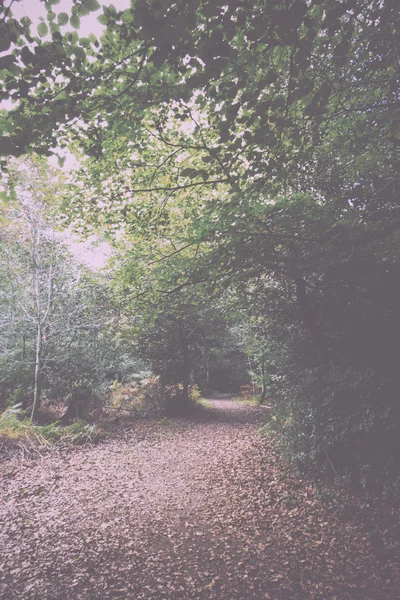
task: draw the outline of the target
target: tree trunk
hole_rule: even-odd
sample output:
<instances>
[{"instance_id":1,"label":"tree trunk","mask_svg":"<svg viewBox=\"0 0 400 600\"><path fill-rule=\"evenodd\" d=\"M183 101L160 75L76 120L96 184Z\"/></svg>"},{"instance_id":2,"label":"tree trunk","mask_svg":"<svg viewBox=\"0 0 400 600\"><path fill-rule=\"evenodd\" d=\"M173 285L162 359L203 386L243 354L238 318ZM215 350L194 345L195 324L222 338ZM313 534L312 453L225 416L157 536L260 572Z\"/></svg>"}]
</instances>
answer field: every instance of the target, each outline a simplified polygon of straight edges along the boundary
<instances>
[{"instance_id":1,"label":"tree trunk","mask_svg":"<svg viewBox=\"0 0 400 600\"><path fill-rule=\"evenodd\" d=\"M251 362L249 355L248 358L249 372L251 375L250 374L251 379L252 391L253 398L255 395L255 384Z\"/></svg>"},{"instance_id":2,"label":"tree trunk","mask_svg":"<svg viewBox=\"0 0 400 600\"><path fill-rule=\"evenodd\" d=\"M186 405L189 400L189 388L190 376L189 353L189 347L184 324L181 320L179 323L179 333L181 349L183 361L182 366L182 373L183 395L183 401Z\"/></svg>"},{"instance_id":3,"label":"tree trunk","mask_svg":"<svg viewBox=\"0 0 400 600\"><path fill-rule=\"evenodd\" d=\"M306 284L303 278L299 278L295 280L296 288L296 295L302 319L309 331L315 348L316 348L320 362L325 363L329 361L328 349L324 335L317 321L315 309L310 302L306 290Z\"/></svg>"},{"instance_id":4,"label":"tree trunk","mask_svg":"<svg viewBox=\"0 0 400 600\"><path fill-rule=\"evenodd\" d=\"M262 404L265 402L266 394L266 387L265 366L265 360L264 353L262 353L261 361L261 365L262 385L262 392L260 400L260 404Z\"/></svg>"},{"instance_id":5,"label":"tree trunk","mask_svg":"<svg viewBox=\"0 0 400 600\"><path fill-rule=\"evenodd\" d=\"M41 264L39 251L41 240L41 234L40 230L35 231L34 225L32 223L32 228L34 244L32 254L32 260L34 268L35 278L35 296L37 317L37 329L36 348L35 363L34 386L34 391L33 404L31 416L31 424L35 421L38 412L40 408L41 396L41 359L42 349L43 331L42 327L43 323L42 318L42 310L40 290L40 276Z\"/></svg>"},{"instance_id":6,"label":"tree trunk","mask_svg":"<svg viewBox=\"0 0 400 600\"><path fill-rule=\"evenodd\" d=\"M190 379L189 362L189 348L188 343L186 337L184 337L182 342L183 360L183 400L186 404L189 400L189 383Z\"/></svg>"},{"instance_id":7,"label":"tree trunk","mask_svg":"<svg viewBox=\"0 0 400 600\"><path fill-rule=\"evenodd\" d=\"M35 420L38 412L40 408L41 398L41 369L42 339L42 335L41 324L38 322L37 333L35 365L34 390L33 406L31 416L31 422L32 424Z\"/></svg>"}]
</instances>

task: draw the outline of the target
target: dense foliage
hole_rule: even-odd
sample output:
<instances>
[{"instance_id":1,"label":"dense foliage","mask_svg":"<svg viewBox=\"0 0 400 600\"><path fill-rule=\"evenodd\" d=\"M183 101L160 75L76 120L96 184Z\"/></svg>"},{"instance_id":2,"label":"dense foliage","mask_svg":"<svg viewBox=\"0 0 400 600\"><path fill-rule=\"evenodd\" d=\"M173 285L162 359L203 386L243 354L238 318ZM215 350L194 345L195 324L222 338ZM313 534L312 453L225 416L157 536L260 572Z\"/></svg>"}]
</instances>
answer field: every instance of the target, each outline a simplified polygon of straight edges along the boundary
<instances>
[{"instance_id":1,"label":"dense foliage","mask_svg":"<svg viewBox=\"0 0 400 600\"><path fill-rule=\"evenodd\" d=\"M71 252L57 227L56 217L62 184L43 161L32 160L24 162L16 161L10 163L9 178L12 183L13 199L2 207L0 217L2 230L0 242L0 305L1 309L0 330L1 357L0 366L0 406L17 405L29 408L34 400L33 420L40 407L42 396L60 401L66 400L77 388L98 391L105 382L133 372L136 368L137 356L132 356L131 344L120 341L113 327L117 314L104 276L83 265Z\"/></svg>"},{"instance_id":2,"label":"dense foliage","mask_svg":"<svg viewBox=\"0 0 400 600\"><path fill-rule=\"evenodd\" d=\"M47 1L47 17L34 32L28 20L16 21L8 8L1 9L3 98L18 101L4 116L2 155L33 151L47 155L69 146L79 159L79 167L64 196L65 219L81 232L100 231L116 249L114 292L117 296L126 333L165 380L181 382L185 394L192 376L227 325L229 311L236 320L239 350L249 353L251 370L258 370L264 400L269 393L275 400L285 447L301 469L338 473L398 475L395 458L400 420L398 396L399 293L398 19L394 0L320 0L283 2L238 0L136 1L124 12L106 5L98 19L105 29L102 37L79 37L80 18L100 9L97 0L75 0L71 15L57 11L57 0Z\"/></svg>"}]
</instances>

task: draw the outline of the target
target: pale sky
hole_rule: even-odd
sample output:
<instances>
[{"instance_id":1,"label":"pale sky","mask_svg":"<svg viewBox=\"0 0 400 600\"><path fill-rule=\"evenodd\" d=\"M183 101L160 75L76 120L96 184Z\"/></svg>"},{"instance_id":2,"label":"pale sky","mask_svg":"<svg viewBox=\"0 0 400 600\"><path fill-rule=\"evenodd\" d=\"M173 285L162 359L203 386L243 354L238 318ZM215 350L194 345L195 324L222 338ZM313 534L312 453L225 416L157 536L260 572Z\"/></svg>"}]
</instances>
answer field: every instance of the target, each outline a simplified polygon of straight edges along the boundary
<instances>
[{"instance_id":1,"label":"pale sky","mask_svg":"<svg viewBox=\"0 0 400 600\"><path fill-rule=\"evenodd\" d=\"M112 253L112 249L108 243L104 242L99 243L96 235L90 236L88 240L84 242L67 230L63 232L60 236L70 249L81 261L95 269L103 267L109 257ZM40 22L42 16L46 22L46 10L43 3L39 0L15 0L12 6L12 11L14 16L19 19L25 16L29 17L33 23L32 28L33 35L37 35L35 30ZM99 23L97 19L102 12L102 8L81 19L81 25L78 31L80 37L87 37L91 32L99 38L104 30L104 26ZM53 5L52 9L57 14L61 12L65 12L70 15L72 4L72 0L61 0L57 5ZM102 2L99 0L101 5L108 5L112 3L117 10L123 10L130 7L130 0L113 0ZM76 162L71 154L67 151L59 152L59 154L66 156L67 160L65 164L65 169L70 169L76 166ZM69 24L60 28L62 33L69 31L73 31L73 29ZM54 165L57 165L57 158L53 157L48 160ZM9 108L8 103L2 103L1 108ZM6 5L10 5L10 0L6 0Z\"/></svg>"},{"instance_id":2,"label":"pale sky","mask_svg":"<svg viewBox=\"0 0 400 600\"><path fill-rule=\"evenodd\" d=\"M40 17L46 18L46 10L43 3L39 0L21 0L13 2L12 11L15 17L20 18L27 15L33 22L37 26ZM78 32L81 37L86 37L91 33L95 34L98 38L102 33L105 27L97 21L98 16L103 13L101 9L91 13L85 17L81 17L81 26ZM61 0L57 5L53 5L52 10L57 14L61 12L65 12L70 15L72 4L72 0ZM130 7L130 0L112 0L103 2L99 0L101 6L106 5L113 4L117 10L123 10ZM61 32L74 31L69 24L60 28Z\"/></svg>"},{"instance_id":3,"label":"pale sky","mask_svg":"<svg viewBox=\"0 0 400 600\"><path fill-rule=\"evenodd\" d=\"M59 234L59 238L69 247L69 249L82 263L95 270L103 268L106 264L113 252L111 246L106 242L99 242L98 236L92 235L85 241L80 240L77 236L67 230Z\"/></svg>"}]
</instances>

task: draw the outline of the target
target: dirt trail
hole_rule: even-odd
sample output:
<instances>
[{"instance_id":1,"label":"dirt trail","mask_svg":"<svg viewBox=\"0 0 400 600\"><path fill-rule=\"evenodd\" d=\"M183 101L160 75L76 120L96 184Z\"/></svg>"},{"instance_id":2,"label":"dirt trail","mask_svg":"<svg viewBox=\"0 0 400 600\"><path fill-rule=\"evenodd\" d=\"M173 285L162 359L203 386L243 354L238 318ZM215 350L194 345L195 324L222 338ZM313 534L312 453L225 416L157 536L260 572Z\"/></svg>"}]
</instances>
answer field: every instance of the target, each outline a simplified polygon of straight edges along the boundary
<instances>
[{"instance_id":1,"label":"dirt trail","mask_svg":"<svg viewBox=\"0 0 400 600\"><path fill-rule=\"evenodd\" d=\"M321 599L372 600L397 598L394 571L373 556L361 533L340 523L318 503L311 489L298 481L285 480L274 453L262 444L258 430L264 419L264 409L249 407L227 400L213 400L213 409L204 417L139 422L118 438L96 446L79 448L69 453L52 453L39 460L22 463L11 477L4 477L0 484L0 598L7 600L179 599L251 599L292 600Z\"/></svg>"}]
</instances>

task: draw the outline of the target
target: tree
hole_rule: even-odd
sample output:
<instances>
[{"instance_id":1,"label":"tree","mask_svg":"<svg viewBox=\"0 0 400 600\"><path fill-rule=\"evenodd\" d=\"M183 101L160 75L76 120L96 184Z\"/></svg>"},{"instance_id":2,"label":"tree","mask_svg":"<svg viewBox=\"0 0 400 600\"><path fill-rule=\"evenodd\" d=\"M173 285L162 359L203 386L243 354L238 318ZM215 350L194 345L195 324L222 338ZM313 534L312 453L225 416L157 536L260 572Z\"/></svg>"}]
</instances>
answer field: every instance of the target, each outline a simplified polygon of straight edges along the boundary
<instances>
[{"instance_id":1,"label":"tree","mask_svg":"<svg viewBox=\"0 0 400 600\"><path fill-rule=\"evenodd\" d=\"M9 209L5 209L5 216L11 220L12 225L7 237L16 236L23 242L22 248L12 248L15 244L15 240L8 239L8 245L4 247L6 257L8 261L8 276L9 289L13 302L14 310L22 310L26 317L33 325L36 331L35 335L36 339L32 417L33 421L40 407L41 397L41 384L43 364L43 346L54 301L54 286L56 278L56 254L57 250L54 234L50 229L44 218L43 211L46 194L41 188L37 187L40 164L32 165L31 172L15 165L12 192L18 198ZM13 259L11 250L17 250L17 255L20 260L17 268L13 268ZM23 290L25 286L30 291L19 294L19 299L15 298L16 289Z\"/></svg>"},{"instance_id":2,"label":"tree","mask_svg":"<svg viewBox=\"0 0 400 600\"><path fill-rule=\"evenodd\" d=\"M1 261L4 278L0 297L2 310L1 314L2 366L0 375L9 398L15 397L16 390L21 389L27 404L33 398L31 417L32 423L37 419L43 391L64 398L75 386L86 382L95 385L104 380L103 371L109 368L112 349L110 327L113 316L110 299L105 299L107 287L101 280L78 263L59 239L61 232L55 230L55 215L61 186L57 182L57 174L48 170L48 166L40 160L16 161L10 167L10 184L13 198L2 207L1 219L4 231L0 246Z\"/></svg>"},{"instance_id":3,"label":"tree","mask_svg":"<svg viewBox=\"0 0 400 600\"><path fill-rule=\"evenodd\" d=\"M188 249L189 254L185 256L181 252L168 259L160 257L148 265L145 254L139 258L136 254L137 248L122 250L122 245L114 258L113 263L115 293L119 296L124 307L124 313L128 320L127 329L131 331L130 336L136 341L138 354L150 364L154 373L160 376L163 385L181 385L183 405L186 406L189 400L189 385L197 382L207 348L216 344L219 337L223 335L227 326L226 309L213 296L206 284L196 286L190 289L185 285L181 288L179 280L191 266L194 251ZM175 281L175 290L170 290L167 285Z\"/></svg>"},{"instance_id":4,"label":"tree","mask_svg":"<svg viewBox=\"0 0 400 600\"><path fill-rule=\"evenodd\" d=\"M109 149L124 146L145 154L150 146L163 147L172 155L179 148L190 160L183 170L173 161L179 186L204 185L203 170L212 182L214 174L236 189L250 188L275 193L279 189L310 185L316 162L322 165L321 152L327 142L336 145L345 132L360 152L357 163L374 150L376 140L385 140L384 151L390 151L392 123L398 103L395 86L397 61L394 2L337 2L329 0L306 3L300 0L292 2L200 1L152 4L141 0L122 13L106 6L100 20L107 28L100 45L96 38L79 38L78 32L64 34L49 3L48 24L52 37L46 42L27 32L28 23L18 24L6 9L3 21L17 47L3 60L7 86L3 96L18 99L22 104L9 114L4 152L20 152L31 146L45 152L66 129L54 127L64 122L86 152L98 159L109 157L107 175L127 170L137 162L130 152L119 157L118 165L113 164ZM74 3L70 19L78 28L79 18L98 7L98 2ZM162 168L154 180L152 168L145 178L152 190L162 186L165 172ZM184 134L181 127L170 128L171 122L192 124L191 134ZM85 130L74 124L76 116L86 121ZM41 75L44 71L51 75L51 82ZM21 66L17 65L17 56L21 56Z\"/></svg>"},{"instance_id":5,"label":"tree","mask_svg":"<svg viewBox=\"0 0 400 600\"><path fill-rule=\"evenodd\" d=\"M194 0L174 3L139 0L129 10L118 12L113 6L105 7L100 20L106 29L100 41L64 32L52 9L36 37L28 32L28 24L16 24L8 10L2 21L9 34L4 58L5 97L20 103L5 115L3 153L19 154L30 149L48 155L56 145L71 144L82 163L65 205L81 229L100 228L114 244L122 236L130 247L129 264L124 293L135 296L143 292L137 275L143 274L147 292L153 290L157 314L184 314L183 300L205 285L217 296L233 289L244 304L250 300L255 321L264 319L265 351L281 346L279 372L284 372L281 393L289 421L293 414L292 449L311 459L341 456L340 443L353 458L360 455L364 433L350 442L355 418L377 440L382 430L362 421L369 368L377 372L368 409L389 429L385 414L398 414L393 392L397 375L393 367L394 333L387 348L380 332L397 331L398 310L375 290L378 284L397 299L398 221L398 61L396 7L393 0L359 2L328 0L280 2ZM74 2L70 23L79 30L79 17L98 6L96 1ZM355 389L354 414L344 411L342 401L343 389ZM344 388L335 388L332 372ZM334 422L331 438L323 433ZM168 296L171 310L160 299Z\"/></svg>"},{"instance_id":6,"label":"tree","mask_svg":"<svg viewBox=\"0 0 400 600\"><path fill-rule=\"evenodd\" d=\"M170 239L180 248L201 244L207 254L210 245L236 248L238 221L251 219L258 226L278 200L283 211L292 195L307 193L310 204L329 203L334 220L343 214L356 221L363 218L366 202L372 212L382 185L388 198L396 196L396 164L392 123L398 104L394 90L396 79L395 35L390 25L394 4L316 2L309 5L298 1L291 4L231 2L227 4L204 2L171 7L166 2L151 6L144 1L121 14L107 7L101 20L108 28L99 51L82 41L78 61L73 53L79 40L52 33L59 52L70 53L75 62L50 64L63 83L36 88L35 110L39 120L42 101L55 107L58 122L62 111L67 121L80 114L86 122L85 129L70 131L88 158L81 172L83 185L73 189L71 205L75 216L80 212L86 226L99 222L111 237L121 225L139 234L151 235L155 244L161 241L167 254L175 251ZM289 276L295 278L299 307L322 360L328 358L324 340L307 299L307 281L291 266ZM285 244L292 232L277 224L279 236L266 226L260 235L260 244L268 247L267 265L270 273L280 272L286 259L274 249ZM33 97L21 98L21 106L9 117L21 120ZM42 133L32 143L44 144L53 117L46 115ZM27 77L43 66L39 58L26 64ZM239 250L229 263L228 274L241 257ZM73 93L78 81L90 94ZM249 227L240 234L246 245L251 234ZM117 81L108 65L119 66ZM377 51L377 60L371 62L371 52ZM343 148L339 142L345 134L347 141ZM137 92L133 101L130 91L134 86ZM368 26L372 18L375 23L374 31ZM98 59L89 63L87 56Z\"/></svg>"}]
</instances>

